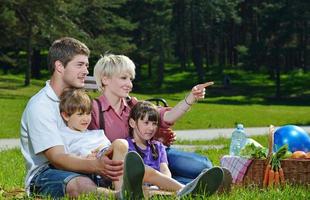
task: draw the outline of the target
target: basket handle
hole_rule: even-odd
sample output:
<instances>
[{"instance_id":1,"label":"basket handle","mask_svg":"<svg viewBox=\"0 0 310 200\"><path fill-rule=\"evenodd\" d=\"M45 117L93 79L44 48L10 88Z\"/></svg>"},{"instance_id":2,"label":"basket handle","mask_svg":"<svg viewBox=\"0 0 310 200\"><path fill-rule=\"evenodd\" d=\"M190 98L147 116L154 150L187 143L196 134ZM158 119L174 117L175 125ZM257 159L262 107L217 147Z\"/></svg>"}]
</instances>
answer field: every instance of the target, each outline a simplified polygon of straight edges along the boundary
<instances>
[{"instance_id":1,"label":"basket handle","mask_svg":"<svg viewBox=\"0 0 310 200\"><path fill-rule=\"evenodd\" d=\"M267 166L270 162L270 160L272 156L273 145L274 141L274 137L275 127L272 125L269 126L268 141L268 151L267 160L266 158Z\"/></svg>"}]
</instances>

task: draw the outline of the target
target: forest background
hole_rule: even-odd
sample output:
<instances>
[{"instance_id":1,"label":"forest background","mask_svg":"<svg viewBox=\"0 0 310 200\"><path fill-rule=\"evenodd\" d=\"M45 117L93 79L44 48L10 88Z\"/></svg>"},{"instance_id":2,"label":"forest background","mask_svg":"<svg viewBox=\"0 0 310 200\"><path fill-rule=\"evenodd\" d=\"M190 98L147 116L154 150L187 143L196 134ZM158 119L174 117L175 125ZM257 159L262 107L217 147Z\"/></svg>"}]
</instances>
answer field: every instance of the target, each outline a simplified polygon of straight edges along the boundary
<instances>
[{"instance_id":1,"label":"forest background","mask_svg":"<svg viewBox=\"0 0 310 200\"><path fill-rule=\"evenodd\" d=\"M219 80L223 80L223 85L229 85L231 79L230 70L243 70L247 72L251 72L268 74L269 79L273 81L275 87L271 95L277 98L288 97L292 94L281 93L281 74L292 72L305 73L309 71L309 43L310 6L307 0L288 1L284 0L207 0L86 0L74 1L52 0L0 0L0 68L4 73L24 74L24 85L29 86L31 79L47 79L49 75L46 65L46 56L51 43L56 39L63 36L69 36L74 37L86 43L91 50L90 66L94 66L99 57L106 52L128 55L135 62L137 75L135 82L136 91L145 90L145 79L154 88L161 88L168 70L172 70L176 73L191 71L195 73L189 78L199 82L209 80L216 76ZM301 90L293 97L309 97L308 90Z\"/></svg>"}]
</instances>

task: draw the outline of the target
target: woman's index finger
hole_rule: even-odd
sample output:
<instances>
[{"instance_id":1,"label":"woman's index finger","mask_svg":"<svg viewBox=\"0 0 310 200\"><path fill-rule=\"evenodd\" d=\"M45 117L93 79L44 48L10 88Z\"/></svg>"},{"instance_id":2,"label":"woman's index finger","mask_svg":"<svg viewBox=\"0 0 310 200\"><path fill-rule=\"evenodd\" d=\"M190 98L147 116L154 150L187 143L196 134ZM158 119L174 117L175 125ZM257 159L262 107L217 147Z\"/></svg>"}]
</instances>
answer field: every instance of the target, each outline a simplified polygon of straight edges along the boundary
<instances>
[{"instance_id":1,"label":"woman's index finger","mask_svg":"<svg viewBox=\"0 0 310 200\"><path fill-rule=\"evenodd\" d=\"M202 89L212 85L215 83L213 82L205 82L207 83L200 84L199 87L200 88Z\"/></svg>"}]
</instances>

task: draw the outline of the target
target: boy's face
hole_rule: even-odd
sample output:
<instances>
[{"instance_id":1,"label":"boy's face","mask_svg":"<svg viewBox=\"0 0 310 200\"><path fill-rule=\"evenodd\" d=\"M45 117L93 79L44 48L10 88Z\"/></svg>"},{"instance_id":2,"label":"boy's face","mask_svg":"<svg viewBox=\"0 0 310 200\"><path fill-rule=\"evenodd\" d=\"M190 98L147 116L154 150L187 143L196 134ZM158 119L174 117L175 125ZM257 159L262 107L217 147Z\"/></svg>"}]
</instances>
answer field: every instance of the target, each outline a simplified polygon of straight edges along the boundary
<instances>
[{"instance_id":1,"label":"boy's face","mask_svg":"<svg viewBox=\"0 0 310 200\"><path fill-rule=\"evenodd\" d=\"M67 123L67 125L70 129L78 131L85 131L90 123L91 121L91 114L89 113L75 112L75 113L70 116L69 117L66 113L62 113L62 115L64 119Z\"/></svg>"},{"instance_id":2,"label":"boy's face","mask_svg":"<svg viewBox=\"0 0 310 200\"><path fill-rule=\"evenodd\" d=\"M84 87L84 84L85 78L88 74L89 73L88 70L89 65L88 58L86 55L77 55L73 57L73 59L69 62L67 63L66 67L63 67L62 72L63 76L63 80L66 86L67 87L71 87L80 88Z\"/></svg>"},{"instance_id":3,"label":"boy's face","mask_svg":"<svg viewBox=\"0 0 310 200\"><path fill-rule=\"evenodd\" d=\"M133 134L134 134L140 138L140 139L145 140L149 140L153 138L156 133L158 127L158 123L155 121L150 121L148 120L148 116L145 116L144 119L138 119L138 121L136 122L132 119L130 120L132 120L130 124L133 129Z\"/></svg>"},{"instance_id":4,"label":"boy's face","mask_svg":"<svg viewBox=\"0 0 310 200\"><path fill-rule=\"evenodd\" d=\"M130 74L127 72L121 72L123 73L113 75L112 77L103 77L102 81L105 86L104 90L115 95L116 96L120 98L124 98L128 96L131 91L133 86L132 82L132 78Z\"/></svg>"}]
</instances>

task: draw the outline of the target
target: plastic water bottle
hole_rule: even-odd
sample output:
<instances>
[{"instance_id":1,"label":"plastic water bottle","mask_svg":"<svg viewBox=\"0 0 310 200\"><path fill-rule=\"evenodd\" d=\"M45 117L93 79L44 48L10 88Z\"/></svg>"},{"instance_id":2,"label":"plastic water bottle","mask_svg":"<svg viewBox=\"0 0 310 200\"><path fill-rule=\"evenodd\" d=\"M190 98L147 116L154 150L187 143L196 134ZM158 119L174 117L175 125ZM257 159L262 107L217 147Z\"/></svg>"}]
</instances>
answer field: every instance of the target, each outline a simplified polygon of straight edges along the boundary
<instances>
[{"instance_id":1,"label":"plastic water bottle","mask_svg":"<svg viewBox=\"0 0 310 200\"><path fill-rule=\"evenodd\" d=\"M243 124L237 124L237 126L235 130L233 131L231 139L230 151L230 155L235 156L239 156L241 148L245 145L247 138L245 133Z\"/></svg>"}]
</instances>

